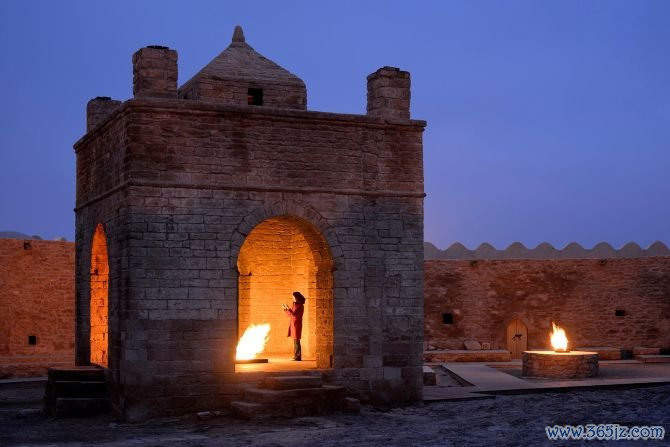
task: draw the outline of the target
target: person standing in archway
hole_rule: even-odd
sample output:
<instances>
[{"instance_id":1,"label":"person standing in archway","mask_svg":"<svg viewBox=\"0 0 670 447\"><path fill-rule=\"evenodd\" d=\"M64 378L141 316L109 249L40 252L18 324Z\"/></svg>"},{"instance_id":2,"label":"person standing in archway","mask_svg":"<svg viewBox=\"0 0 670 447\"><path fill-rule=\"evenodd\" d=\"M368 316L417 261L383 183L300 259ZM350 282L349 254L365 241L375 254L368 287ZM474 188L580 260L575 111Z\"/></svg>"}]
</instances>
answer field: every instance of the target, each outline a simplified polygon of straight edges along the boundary
<instances>
[{"instance_id":1,"label":"person standing in archway","mask_svg":"<svg viewBox=\"0 0 670 447\"><path fill-rule=\"evenodd\" d=\"M282 304L283 310L290 318L290 320L287 337L292 337L294 341L294 355L292 359L294 361L301 361L301 342L300 344L302 329L302 322L304 311L305 298L299 291L292 292L294 297L292 308L286 304Z\"/></svg>"}]
</instances>

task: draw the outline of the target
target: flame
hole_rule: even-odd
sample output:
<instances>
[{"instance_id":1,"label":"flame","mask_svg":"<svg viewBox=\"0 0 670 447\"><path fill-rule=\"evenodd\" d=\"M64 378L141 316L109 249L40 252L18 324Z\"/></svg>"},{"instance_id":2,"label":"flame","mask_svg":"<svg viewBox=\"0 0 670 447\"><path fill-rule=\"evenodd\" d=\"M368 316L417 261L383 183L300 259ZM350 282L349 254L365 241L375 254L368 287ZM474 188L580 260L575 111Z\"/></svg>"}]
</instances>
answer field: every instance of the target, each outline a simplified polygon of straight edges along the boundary
<instances>
[{"instance_id":1,"label":"flame","mask_svg":"<svg viewBox=\"0 0 670 447\"><path fill-rule=\"evenodd\" d=\"M565 331L559 326L552 322L553 329L551 333L551 344L555 352L568 352L568 340Z\"/></svg>"},{"instance_id":2,"label":"flame","mask_svg":"<svg viewBox=\"0 0 670 447\"><path fill-rule=\"evenodd\" d=\"M265 349L265 346L268 340L268 334L270 330L270 324L261 324L257 325L251 325L246 329L237 346L236 353L236 360L249 360L254 358Z\"/></svg>"}]
</instances>

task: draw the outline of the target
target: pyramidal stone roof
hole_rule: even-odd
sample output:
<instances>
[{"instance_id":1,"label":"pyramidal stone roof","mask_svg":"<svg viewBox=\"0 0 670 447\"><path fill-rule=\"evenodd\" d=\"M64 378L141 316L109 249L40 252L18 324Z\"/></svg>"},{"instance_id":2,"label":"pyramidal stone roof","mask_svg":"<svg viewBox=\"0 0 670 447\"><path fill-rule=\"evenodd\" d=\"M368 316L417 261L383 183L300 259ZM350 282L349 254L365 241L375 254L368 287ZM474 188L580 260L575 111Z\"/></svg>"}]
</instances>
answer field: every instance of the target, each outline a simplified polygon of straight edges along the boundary
<instances>
[{"instance_id":1,"label":"pyramidal stone roof","mask_svg":"<svg viewBox=\"0 0 670 447\"><path fill-rule=\"evenodd\" d=\"M207 78L264 83L276 83L304 87L304 82L298 77L260 54L247 44L242 28L238 25L234 30L231 44L184 85L197 82L198 78Z\"/></svg>"}]
</instances>

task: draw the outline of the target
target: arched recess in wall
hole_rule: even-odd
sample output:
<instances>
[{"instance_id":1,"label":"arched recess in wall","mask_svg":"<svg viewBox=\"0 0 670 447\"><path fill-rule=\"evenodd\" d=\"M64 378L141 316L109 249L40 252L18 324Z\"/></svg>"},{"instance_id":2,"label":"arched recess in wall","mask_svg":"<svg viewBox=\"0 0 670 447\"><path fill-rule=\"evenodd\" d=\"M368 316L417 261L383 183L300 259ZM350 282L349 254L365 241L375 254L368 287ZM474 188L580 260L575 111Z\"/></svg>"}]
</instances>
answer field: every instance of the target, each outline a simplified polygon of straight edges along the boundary
<instances>
[{"instance_id":1,"label":"arched recess in wall","mask_svg":"<svg viewBox=\"0 0 670 447\"><path fill-rule=\"evenodd\" d=\"M266 219L254 227L242 243L237 262L239 273L238 296L238 333L240 337L249 325L267 323L271 325L268 342L263 357L277 357L289 359L293 352L293 342L287 337L288 317L282 312L281 303L290 304L293 300L292 291L300 291L306 298L302 338L303 360L316 360L316 368L328 368L332 367L333 341L333 261L328 243L318 229L305 220L294 216L285 215Z\"/></svg>"},{"instance_id":2,"label":"arched recess in wall","mask_svg":"<svg viewBox=\"0 0 670 447\"><path fill-rule=\"evenodd\" d=\"M90 279L90 363L108 367L108 315L109 311L108 298L109 266L106 235L102 224L98 224L95 231L92 242Z\"/></svg>"}]
</instances>

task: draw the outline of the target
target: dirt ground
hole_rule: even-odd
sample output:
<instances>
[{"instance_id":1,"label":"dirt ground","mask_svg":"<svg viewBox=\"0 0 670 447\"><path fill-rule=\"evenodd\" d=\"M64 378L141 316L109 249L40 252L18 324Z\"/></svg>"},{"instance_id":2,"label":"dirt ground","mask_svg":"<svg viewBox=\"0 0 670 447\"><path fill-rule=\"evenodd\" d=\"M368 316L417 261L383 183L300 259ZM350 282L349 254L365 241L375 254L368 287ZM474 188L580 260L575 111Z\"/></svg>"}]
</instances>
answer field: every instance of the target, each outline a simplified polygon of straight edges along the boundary
<instances>
[{"instance_id":1,"label":"dirt ground","mask_svg":"<svg viewBox=\"0 0 670 447\"><path fill-rule=\"evenodd\" d=\"M182 446L186 447L227 446L277 447L284 446L328 447L333 446L462 446L611 445L615 446L634 445L668 445L669 433L663 441L547 441L545 425L582 424L659 425L670 431L670 385L642 388L608 389L497 396L491 399L468 401L437 402L424 405L389 409L364 406L360 415L335 414L326 416L268 420L253 422L242 421L225 416L200 421L193 415L176 419L166 419L140 424L121 424L108 417L96 417L81 419L61 419L49 418L40 412L43 383L36 383L19 386L0 386L0 446Z\"/></svg>"}]
</instances>

